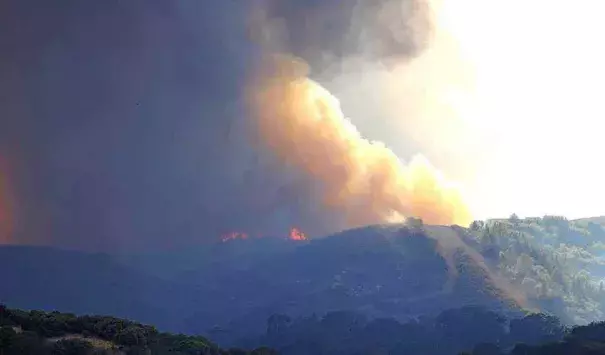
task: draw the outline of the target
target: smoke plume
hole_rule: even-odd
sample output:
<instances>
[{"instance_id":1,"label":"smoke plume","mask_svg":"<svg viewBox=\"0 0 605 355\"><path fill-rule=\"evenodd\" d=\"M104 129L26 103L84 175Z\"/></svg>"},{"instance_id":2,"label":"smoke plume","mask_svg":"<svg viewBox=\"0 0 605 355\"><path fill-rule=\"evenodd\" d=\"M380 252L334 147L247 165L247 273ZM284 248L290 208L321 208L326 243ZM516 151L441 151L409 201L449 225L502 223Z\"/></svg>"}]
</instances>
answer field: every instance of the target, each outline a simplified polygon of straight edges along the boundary
<instances>
[{"instance_id":1,"label":"smoke plume","mask_svg":"<svg viewBox=\"0 0 605 355\"><path fill-rule=\"evenodd\" d=\"M363 137L341 111L338 100L319 84L308 78L308 68L305 63L287 56L272 56L259 79L255 81L250 91L251 102L257 122L259 139L286 164L291 165L300 172L314 178L321 204L329 210L338 213L343 228L392 221L402 221L407 217L419 217L429 224L464 224L470 222L470 215L458 191L447 184L438 172L422 156L416 156L406 165L382 143L369 141Z\"/></svg>"},{"instance_id":2,"label":"smoke plume","mask_svg":"<svg viewBox=\"0 0 605 355\"><path fill-rule=\"evenodd\" d=\"M218 240L223 234L240 231L254 235L286 235L294 227L313 237L351 226L417 215L432 223L463 223L468 217L455 194L424 159L410 157L427 151L418 145L396 150L397 156L381 145L364 140L339 111L335 101L319 83L344 102L342 93L330 86L331 75L344 63L358 57L366 64L402 66L426 52L433 25L425 0L320 1L314 0L279 0L184 2L112 0L91 4L70 0L61 8L36 0L8 0L0 4L0 32L11 40L1 41L0 77L0 142L9 161L13 207L12 242L57 245L88 249L153 248ZM273 68L256 79L258 62L271 66L273 53L289 53L304 60L313 69L311 81L306 71L289 77ZM419 131L413 116L406 113L398 117L411 123L407 130L395 129L407 145L410 131L440 143L425 127ZM253 102L271 101L263 106L246 107L245 96L252 93ZM344 107L357 126L364 114ZM294 98L317 96L316 104L307 105ZM382 136L360 126L360 131L374 139ZM290 60L281 60L280 69L291 71ZM376 125L389 120L375 110ZM444 166L431 155L424 155L440 169ZM267 117L278 112L280 120ZM371 85L376 93L381 85ZM409 162L401 164L397 155Z\"/></svg>"}]
</instances>

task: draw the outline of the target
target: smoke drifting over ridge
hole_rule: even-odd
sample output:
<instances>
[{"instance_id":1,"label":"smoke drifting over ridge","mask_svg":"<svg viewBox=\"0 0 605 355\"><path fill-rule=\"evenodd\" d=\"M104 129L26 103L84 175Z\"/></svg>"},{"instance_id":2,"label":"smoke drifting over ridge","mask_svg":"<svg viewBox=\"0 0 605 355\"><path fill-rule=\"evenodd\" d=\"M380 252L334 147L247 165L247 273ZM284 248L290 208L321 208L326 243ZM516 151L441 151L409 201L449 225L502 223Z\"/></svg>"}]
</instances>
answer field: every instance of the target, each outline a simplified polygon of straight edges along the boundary
<instances>
[{"instance_id":1,"label":"smoke drifting over ridge","mask_svg":"<svg viewBox=\"0 0 605 355\"><path fill-rule=\"evenodd\" d=\"M471 216L459 192L445 182L440 173L421 156L414 156L407 167L385 144L366 140L342 112L338 100L319 84L308 77L311 69L302 59L274 53L282 48L297 51L296 47L283 42L284 38L302 36L287 30L287 16L274 19L265 17L260 25L260 40L268 53L259 75L250 87L251 104L260 140L286 164L294 165L298 172L311 177L322 205L328 212L337 213L330 220L340 222L342 228L392 221L401 221L409 216L420 217L430 224L468 224ZM301 52L316 45L320 54L337 64L356 58L364 62L402 65L431 45L431 9L428 3L421 1L389 1L374 4L374 12L368 17L367 3L356 2L343 46L321 50L321 42L306 44ZM312 18L306 25L316 31L327 24ZM346 53L347 45L358 50ZM303 14L302 21L308 20Z\"/></svg>"},{"instance_id":2,"label":"smoke drifting over ridge","mask_svg":"<svg viewBox=\"0 0 605 355\"><path fill-rule=\"evenodd\" d=\"M1 32L13 34L13 40L2 42L2 94L0 138L10 143L0 152L19 164L10 177L20 184L11 186L15 202L13 242L55 244L95 249L183 244L215 239L229 232L284 235L295 225L312 237L349 226L394 217L388 210L394 206L400 214L409 212L427 216L427 221L451 222L465 219L463 210L446 207L445 218L432 216L433 212L404 207L396 198L368 216L359 217L360 204L370 201L368 194L358 194L352 205L341 210L333 206L321 207L326 200L317 195L317 177L295 166L287 167L270 149L274 143L255 145L251 138L260 126L244 102L250 76L255 76L258 63L274 53L290 53L307 61L315 74L324 74L351 58L363 58L365 63L402 64L424 52L432 31L427 5L419 0L345 1L284 1L169 3L162 1L108 1L91 5L73 0L60 10L39 1L9 1L1 13ZM416 162L417 170L432 175L432 169ZM430 204L453 201L449 198L433 197ZM309 80L307 88L320 88ZM418 149L401 158L408 160Z\"/></svg>"},{"instance_id":3,"label":"smoke drifting over ridge","mask_svg":"<svg viewBox=\"0 0 605 355\"><path fill-rule=\"evenodd\" d=\"M348 228L392 221L402 221L407 217L419 217L430 224L465 224L470 222L470 215L459 193L445 183L439 173L422 157L416 156L406 167L395 154L381 143L367 141L344 116L337 100L325 89L308 78L305 64L288 57L274 57L269 64L273 74L260 79L251 90L252 104L256 112L260 138L284 163L293 165L299 171L312 177L322 204L327 210L340 216L341 227Z\"/></svg>"}]
</instances>

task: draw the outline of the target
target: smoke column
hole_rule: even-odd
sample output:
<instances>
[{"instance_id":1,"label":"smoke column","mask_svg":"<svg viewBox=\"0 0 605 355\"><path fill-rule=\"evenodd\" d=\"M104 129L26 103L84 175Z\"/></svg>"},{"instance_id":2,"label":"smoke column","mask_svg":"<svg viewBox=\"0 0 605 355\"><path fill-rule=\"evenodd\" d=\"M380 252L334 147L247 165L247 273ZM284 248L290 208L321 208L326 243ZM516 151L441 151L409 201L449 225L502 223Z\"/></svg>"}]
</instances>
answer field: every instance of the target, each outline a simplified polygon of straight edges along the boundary
<instances>
[{"instance_id":1,"label":"smoke column","mask_svg":"<svg viewBox=\"0 0 605 355\"><path fill-rule=\"evenodd\" d=\"M365 65L385 63L390 68L413 65L426 50L432 24L424 0L325 1L307 0L259 0L247 2L103 2L93 9L80 2L69 2L67 10L32 1L6 1L0 27L12 40L2 42L0 97L0 145L8 141L5 158L11 163L9 190L5 171L2 202L5 230L12 230L11 243L39 243L90 249L150 248L218 240L222 234L241 231L253 235L286 235L293 226L313 237L361 224L400 220L409 215L418 215L433 223L465 223L465 210L451 205L460 201L429 164L414 155L422 153L442 171L443 165L420 146L394 150L395 154L363 137L384 140L385 136L359 125L364 115L344 104L344 110L359 129L357 133L336 106L336 101L319 83L344 102L343 95L330 80L335 68L358 57ZM274 70L265 71L247 87L248 75L255 74L257 59L270 65L272 53L290 53L305 60L313 70L294 77L298 85L290 85L290 78ZM319 106L289 99L287 110L302 110L297 116L266 117L281 110L276 101L248 112L242 97L246 87L253 100L281 100L285 96L318 96ZM437 141L431 130L419 129L422 116L403 111L394 117L411 125L395 131L402 142L413 142L412 131L424 137L423 142ZM330 119L302 115L323 105ZM255 39L250 41L247 21L256 23ZM400 94L397 100L416 102L417 96ZM375 125L390 119L376 110ZM248 141L252 135L260 138L253 148ZM371 90L380 92L385 83L376 83ZM357 93L355 101L366 102L365 95ZM283 69L290 67L290 59L280 61ZM424 76L405 85L413 88Z\"/></svg>"},{"instance_id":2,"label":"smoke column","mask_svg":"<svg viewBox=\"0 0 605 355\"><path fill-rule=\"evenodd\" d=\"M253 235L285 235L294 226L313 237L363 223L400 220L410 215L422 216L427 223L466 223L470 215L456 192L438 171L461 187L473 216L481 218L540 210L559 214L558 206L586 215L601 207L603 174L592 152L601 144L603 110L598 83L603 83L603 59L599 2L584 0L573 6L538 0L378 0L366 1L270 0L195 2L99 2L94 9L80 2L69 2L69 12L36 0L2 2L0 28L11 40L2 42L0 69L0 144L11 169L2 171L2 202L4 230L12 230L12 241L66 245L93 249L185 244L218 239L223 234L240 231ZM242 100L245 89L251 104L251 112ZM580 175L573 165L588 169ZM278 60L274 53L288 53Z\"/></svg>"},{"instance_id":3,"label":"smoke column","mask_svg":"<svg viewBox=\"0 0 605 355\"><path fill-rule=\"evenodd\" d=\"M598 37L605 27L596 14L603 13L604 4L589 0L583 0L573 5L537 0L526 2L518 0L395 0L374 2L352 1L354 8L347 14L352 20L344 26L339 19L300 12L300 22L308 23L306 32L288 26L292 16L278 14L265 23L269 52L290 53L305 60L311 68L310 77L337 97L344 112L364 136L385 142L398 156L406 160L420 152L446 176L461 186L473 216L477 218L505 217L514 212L526 216L560 214L575 218L605 213L600 202L605 195L602 183L604 171L595 163L601 150L604 112L599 97L605 76L603 63L604 46ZM579 174L577 169L562 163L562 158L591 171ZM340 37L330 36L329 26L346 29ZM598 197L587 201L585 195ZM577 188L561 188L571 184Z\"/></svg>"},{"instance_id":4,"label":"smoke column","mask_svg":"<svg viewBox=\"0 0 605 355\"><path fill-rule=\"evenodd\" d=\"M267 60L266 69L250 90L250 97L256 119L260 141L280 158L282 162L315 179L317 183L317 193L323 206L337 213L341 218L342 227L352 227L376 223L402 221L407 217L419 217L429 224L467 224L470 220L470 215L458 191L443 180L439 172L420 156L416 156L406 165L382 143L365 140L342 112L337 99L321 86L307 77L309 69L304 62L287 56L274 56Z\"/></svg>"}]
</instances>

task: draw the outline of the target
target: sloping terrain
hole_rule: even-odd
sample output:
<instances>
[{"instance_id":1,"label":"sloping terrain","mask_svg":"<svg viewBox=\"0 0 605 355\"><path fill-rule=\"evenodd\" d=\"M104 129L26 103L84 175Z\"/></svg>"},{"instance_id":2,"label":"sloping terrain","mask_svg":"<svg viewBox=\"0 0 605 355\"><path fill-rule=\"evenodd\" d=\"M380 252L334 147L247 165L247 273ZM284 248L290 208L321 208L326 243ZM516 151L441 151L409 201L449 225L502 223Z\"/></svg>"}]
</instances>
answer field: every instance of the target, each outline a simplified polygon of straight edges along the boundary
<instances>
[{"instance_id":1,"label":"sloping terrain","mask_svg":"<svg viewBox=\"0 0 605 355\"><path fill-rule=\"evenodd\" d=\"M490 274L480 255L468 248L459 236L459 232L449 227L427 227L427 231L397 225L365 227L310 241L256 240L238 240L206 248L204 252L186 251L133 257L100 255L61 251L47 248L6 247L0 249L0 300L12 306L117 315L156 324L163 329L208 334L219 342L226 342L264 331L267 318L276 312L295 316L341 310L357 311L372 317L394 317L403 321L423 315L434 315L444 310L471 304L504 311L519 309L515 297Z\"/></svg>"},{"instance_id":2,"label":"sloping terrain","mask_svg":"<svg viewBox=\"0 0 605 355\"><path fill-rule=\"evenodd\" d=\"M77 316L69 313L33 311L26 311L8 308L0 303L0 354L5 355L141 355L162 355L166 354L177 355L228 355L232 354L245 355L270 355L276 353L269 348L258 348L253 351L238 349L227 350L221 348L204 337L159 332L156 327L109 316L93 316L87 315Z\"/></svg>"},{"instance_id":3,"label":"sloping terrain","mask_svg":"<svg viewBox=\"0 0 605 355\"><path fill-rule=\"evenodd\" d=\"M594 223L599 224L603 226L605 226L605 216L596 216L598 217L583 218L575 220L572 222L589 223Z\"/></svg>"},{"instance_id":4,"label":"sloping terrain","mask_svg":"<svg viewBox=\"0 0 605 355\"><path fill-rule=\"evenodd\" d=\"M443 310L468 305L479 305L503 312L521 307L552 312L567 323L585 323L602 318L605 307L605 294L600 280L605 276L604 258L605 228L592 220L569 221L561 217L521 219L514 218L475 223L469 228L434 226L415 227L398 225L364 227L309 241L295 241L269 238L238 240L185 250L142 255L96 255L42 248L10 247L0 248L0 300L19 307L113 314L154 323L165 329L208 334L222 342L264 331L266 318L281 312L292 316L318 314L339 310L357 311L372 317L394 317L402 321L422 315L436 314Z\"/></svg>"},{"instance_id":5,"label":"sloping terrain","mask_svg":"<svg viewBox=\"0 0 605 355\"><path fill-rule=\"evenodd\" d=\"M473 256L469 255L462 247L448 247L448 255L440 255L438 242L423 232L400 227L380 227L374 226L344 232L327 238L316 240L290 251L277 254L270 258L265 258L245 269L224 267L219 270L212 268L187 273L187 279L201 282L197 285L214 295L204 301L213 303L208 309L197 313L188 320L193 329L207 329L209 319L220 319L227 312L232 314L228 323L220 322L221 329L236 333L240 329L258 329L258 324L274 313L283 313L295 316L339 310L356 310L373 317L394 317L400 320L405 320L423 315L436 314L443 310L470 304L486 306L501 311L516 308L514 300L502 290L495 286L489 275ZM221 339L219 334L213 334L214 338Z\"/></svg>"},{"instance_id":6,"label":"sloping terrain","mask_svg":"<svg viewBox=\"0 0 605 355\"><path fill-rule=\"evenodd\" d=\"M605 227L596 222L600 218L593 218L570 221L561 216L550 216L521 219L512 216L507 219L473 223L466 233L465 241L484 256L494 273L509 281L517 289L523 292L533 305L553 313L562 318L566 323L583 324L601 320L605 315L605 290L603 283L605 276Z\"/></svg>"}]
</instances>

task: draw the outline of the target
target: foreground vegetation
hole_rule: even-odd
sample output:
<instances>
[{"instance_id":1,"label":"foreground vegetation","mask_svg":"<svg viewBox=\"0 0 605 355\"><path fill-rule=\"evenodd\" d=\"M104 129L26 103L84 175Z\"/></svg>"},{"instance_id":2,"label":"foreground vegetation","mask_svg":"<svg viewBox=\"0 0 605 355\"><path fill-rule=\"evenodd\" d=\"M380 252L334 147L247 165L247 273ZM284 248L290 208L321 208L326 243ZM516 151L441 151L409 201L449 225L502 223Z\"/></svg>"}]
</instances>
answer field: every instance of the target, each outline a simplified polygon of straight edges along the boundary
<instances>
[{"instance_id":1,"label":"foreground vegetation","mask_svg":"<svg viewBox=\"0 0 605 355\"><path fill-rule=\"evenodd\" d=\"M332 312L320 318L314 316L296 319L291 319L284 315L275 315L269 319L267 334L260 342L278 350L281 355L388 355L453 355L457 354L480 355L605 355L605 322L570 328L564 327L556 317L543 314L529 314L521 318L507 319L491 311L477 307L466 307L446 311L435 317L427 317L403 324L391 319L381 319L367 320L361 315L349 312Z\"/></svg>"},{"instance_id":2,"label":"foreground vegetation","mask_svg":"<svg viewBox=\"0 0 605 355\"><path fill-rule=\"evenodd\" d=\"M502 353L496 344L479 344L472 352L464 353L460 355L499 355L503 354L516 355L601 355L605 354L605 322L598 322L585 326L581 326L571 329L562 341L548 343L540 345L517 344L510 352Z\"/></svg>"},{"instance_id":3,"label":"foreground vegetation","mask_svg":"<svg viewBox=\"0 0 605 355\"><path fill-rule=\"evenodd\" d=\"M221 333L210 333L213 340L255 351L222 348L203 337L162 333L153 327L117 318L0 308L0 355L28 354L274 354L273 348L283 355L358 355L365 354L452 355L465 351L477 355L605 354L605 324L596 322L605 318L605 229L598 219L570 221L562 217L550 216L522 220L512 216L508 219L474 222L470 228L455 229L465 243L484 257L491 271L528 296L527 306L557 315L533 314L502 314L502 307L467 307L452 310L462 304L481 304L479 294L493 299L482 274L467 271L473 264L459 259L457 265L464 273L456 279L457 293L440 294L439 290L448 277L445 263L425 237L401 233L401 238L389 239L372 230L352 232L342 238L328 238L291 251L274 251L276 258L266 260L251 251L245 268L224 269L219 276L208 277L203 271L216 269L199 266L200 273L193 277L188 273L181 280L203 280L203 305L215 312L200 312L199 297L174 298L174 294L190 296L196 289L189 287L176 292L160 279L146 277L144 273L126 273L127 268L108 268L109 259L99 260L89 256L59 255L56 260L21 256L23 260L40 260L38 268L18 270L7 274L6 280L26 280L39 285L51 275L62 275L65 287L39 288L34 293L29 284L15 291L15 284L4 288L2 297L18 307L41 307L50 304L83 313L91 309L156 324L161 328L186 333L202 332L223 318L227 320L219 330L232 338L233 342L219 338ZM293 308L299 316L317 312L323 316L292 318L277 314L269 319L265 336L255 332L230 333L238 323L229 321L238 317L251 322L245 330L256 329L272 313L289 312ZM14 271L13 265L25 265L12 258L13 250L4 253L5 270ZM83 287L77 280L86 280L89 274L101 275L92 286ZM226 294L245 297L236 298L213 294L208 284L217 289L227 289ZM249 315L244 312L249 308L235 307L238 301L255 302ZM406 324L380 317L416 318ZM293 307L268 307L286 298ZM124 292L134 284L145 286L136 294ZM180 319L188 314L186 326L163 320ZM115 294L132 296L131 302L113 298ZM254 284L243 282L234 287L230 280L254 280ZM145 295L153 295L154 307L142 307L150 301ZM332 309L349 309L355 312L327 312ZM233 258L220 254L228 266ZM568 330L565 324L585 324ZM252 337L244 342L237 342L243 335ZM419 316L423 314L438 314L435 318ZM73 304L83 300L91 302L77 306ZM170 263L156 263L165 269ZM111 309L106 306L119 305L123 308ZM67 265L65 269L49 267ZM419 297L418 301L401 302Z\"/></svg>"},{"instance_id":4,"label":"foreground vegetation","mask_svg":"<svg viewBox=\"0 0 605 355\"><path fill-rule=\"evenodd\" d=\"M80 316L57 312L25 311L13 309L0 305L0 355L88 355L115 354L134 355L144 354L199 355L203 354L230 355L266 355L275 354L269 349L261 348L251 351L236 349L224 350L203 337L159 332L155 327L107 316Z\"/></svg>"},{"instance_id":5,"label":"foreground vegetation","mask_svg":"<svg viewBox=\"0 0 605 355\"><path fill-rule=\"evenodd\" d=\"M369 320L362 316L351 312L331 312L320 318L314 316L294 319L284 315L274 315L268 320L266 336L248 342L250 347L257 346L256 350L223 349L203 337L163 333L151 326L107 316L78 316L58 312L24 311L0 306L0 355L152 355L156 354L187 355L209 354L216 355L304 355L364 355L369 354L442 355L605 355L605 322L570 328L563 327L557 318L543 314L529 314L523 318L506 319L491 311L476 306L447 311L434 318L424 318L404 324L391 319L379 319Z\"/></svg>"},{"instance_id":6,"label":"foreground vegetation","mask_svg":"<svg viewBox=\"0 0 605 355\"><path fill-rule=\"evenodd\" d=\"M543 314L529 314L520 318L508 319L499 314L481 307L467 307L445 311L435 317L421 317L417 320L401 323L393 319L368 319L361 314L343 311L331 312L320 318L315 316L292 319L285 315L274 315L269 319L266 336L254 343L242 344L248 347L266 345L277 350L281 355L354 355L377 354L426 355L453 355L466 350L471 350L479 344L493 344L498 351L508 351L519 343L534 345L562 340L567 333L567 328L562 325L556 317Z\"/></svg>"},{"instance_id":7,"label":"foreground vegetation","mask_svg":"<svg viewBox=\"0 0 605 355\"><path fill-rule=\"evenodd\" d=\"M504 290L527 296L525 306L554 314L565 324L584 324L605 319L605 289L601 282L605 276L605 230L597 219L572 221L556 216L522 219L512 216L506 219L475 222L470 228L440 228L436 231L463 240L467 247L447 258L435 252L435 241L426 233L416 232L404 226L370 226L303 243L267 238L237 241L180 251L129 256L107 255L63 251L50 248L0 247L0 277L3 283L2 301L18 308L35 309L61 309L80 314L108 314L156 325L159 329L190 334L206 334L217 343L233 345L241 338L260 335L269 315L280 313L300 315L320 314L339 309L352 310L373 317L394 317L402 320L424 314L433 314L470 304L483 305L500 312L508 305L509 292L498 292L491 277L495 275L513 286ZM489 266L490 276L471 258L467 257L469 250L481 254ZM460 273L453 284L451 273ZM453 288L447 292L440 292L451 284Z\"/></svg>"}]
</instances>

